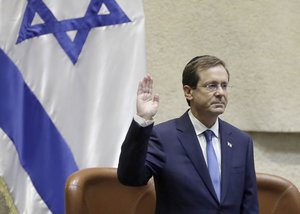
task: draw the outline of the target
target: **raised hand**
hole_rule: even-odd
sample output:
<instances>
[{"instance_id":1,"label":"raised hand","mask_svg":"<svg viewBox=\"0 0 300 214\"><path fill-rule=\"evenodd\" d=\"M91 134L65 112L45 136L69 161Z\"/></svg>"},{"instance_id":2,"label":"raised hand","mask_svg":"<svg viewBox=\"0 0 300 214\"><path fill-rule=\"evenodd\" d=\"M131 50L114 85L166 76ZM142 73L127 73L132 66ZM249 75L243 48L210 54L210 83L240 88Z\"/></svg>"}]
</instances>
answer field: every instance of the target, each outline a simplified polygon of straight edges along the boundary
<instances>
[{"instance_id":1,"label":"raised hand","mask_svg":"<svg viewBox=\"0 0 300 214\"><path fill-rule=\"evenodd\" d=\"M151 76L150 75L146 75L140 82L138 87L137 96L137 103L136 101L137 109L137 115L147 120L152 120L156 113L157 113L159 104L159 97L157 94L153 95L153 80Z\"/></svg>"}]
</instances>

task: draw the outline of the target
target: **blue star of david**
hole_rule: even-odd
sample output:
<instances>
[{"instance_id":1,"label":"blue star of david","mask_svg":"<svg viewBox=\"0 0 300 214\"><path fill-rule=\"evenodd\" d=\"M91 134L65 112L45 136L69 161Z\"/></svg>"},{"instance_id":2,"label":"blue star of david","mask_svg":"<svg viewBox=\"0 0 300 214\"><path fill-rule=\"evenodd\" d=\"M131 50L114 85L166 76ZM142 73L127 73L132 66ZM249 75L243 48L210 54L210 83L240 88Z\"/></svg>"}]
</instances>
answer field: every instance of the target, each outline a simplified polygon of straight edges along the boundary
<instances>
[{"instance_id":1,"label":"blue star of david","mask_svg":"<svg viewBox=\"0 0 300 214\"><path fill-rule=\"evenodd\" d=\"M83 46L91 29L95 27L100 27L114 25L131 22L131 21L114 0L91 0L91 1L84 16L80 18L61 20L59 22L53 14L42 0L28 0L28 4L24 13L22 22L17 40L17 44L25 40L47 34L53 34L57 41L73 63L75 65L77 61ZM44 23L40 24L32 24L32 22L36 13L40 16ZM104 3L109 12L110 13L99 15L99 10ZM71 39L66 32L74 30L78 30L73 41Z\"/></svg>"}]
</instances>

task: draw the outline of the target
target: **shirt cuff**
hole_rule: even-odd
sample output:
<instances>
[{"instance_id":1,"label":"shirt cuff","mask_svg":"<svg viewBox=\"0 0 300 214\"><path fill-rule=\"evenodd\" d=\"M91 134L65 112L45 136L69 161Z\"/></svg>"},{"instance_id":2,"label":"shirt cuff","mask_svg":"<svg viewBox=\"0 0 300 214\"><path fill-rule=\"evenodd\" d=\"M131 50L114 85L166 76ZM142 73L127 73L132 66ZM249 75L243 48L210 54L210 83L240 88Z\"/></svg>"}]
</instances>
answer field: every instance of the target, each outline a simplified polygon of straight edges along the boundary
<instances>
[{"instance_id":1,"label":"shirt cuff","mask_svg":"<svg viewBox=\"0 0 300 214\"><path fill-rule=\"evenodd\" d=\"M134 116L134 121L138 123L140 126L145 127L146 127L154 123L154 120L147 120L143 118L136 114Z\"/></svg>"}]
</instances>

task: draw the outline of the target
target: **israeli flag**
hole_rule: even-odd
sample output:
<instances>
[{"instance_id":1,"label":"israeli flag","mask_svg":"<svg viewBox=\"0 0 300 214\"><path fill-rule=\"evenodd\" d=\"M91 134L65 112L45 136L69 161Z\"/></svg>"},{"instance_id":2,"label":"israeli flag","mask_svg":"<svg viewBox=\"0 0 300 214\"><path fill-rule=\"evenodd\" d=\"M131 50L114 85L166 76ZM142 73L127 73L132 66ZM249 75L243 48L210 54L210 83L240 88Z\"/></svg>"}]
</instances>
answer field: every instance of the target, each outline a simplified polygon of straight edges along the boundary
<instances>
[{"instance_id":1,"label":"israeli flag","mask_svg":"<svg viewBox=\"0 0 300 214\"><path fill-rule=\"evenodd\" d=\"M142 1L137 0L0 0L0 175L5 182L19 212L28 214L51 213L64 214L64 186L68 176L79 169L90 167L117 167L120 148L135 111L135 98L138 82L145 74L144 15Z\"/></svg>"}]
</instances>

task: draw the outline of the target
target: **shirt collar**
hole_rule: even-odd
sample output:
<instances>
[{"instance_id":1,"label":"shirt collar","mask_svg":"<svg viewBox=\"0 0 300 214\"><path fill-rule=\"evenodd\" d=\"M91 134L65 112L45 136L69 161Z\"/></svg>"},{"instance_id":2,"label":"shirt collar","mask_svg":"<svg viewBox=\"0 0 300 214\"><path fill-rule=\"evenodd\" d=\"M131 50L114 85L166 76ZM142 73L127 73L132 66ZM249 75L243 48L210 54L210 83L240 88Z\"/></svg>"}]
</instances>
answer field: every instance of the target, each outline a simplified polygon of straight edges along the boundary
<instances>
[{"instance_id":1,"label":"shirt collar","mask_svg":"<svg viewBox=\"0 0 300 214\"><path fill-rule=\"evenodd\" d=\"M191 110L189 110L188 113L190 119L192 123L194 128L197 135L197 136L201 134L205 131L209 129L209 130L213 131L214 135L218 138L219 138L219 121L218 117L214 125L210 128L208 128L202 123L192 114Z\"/></svg>"}]
</instances>

